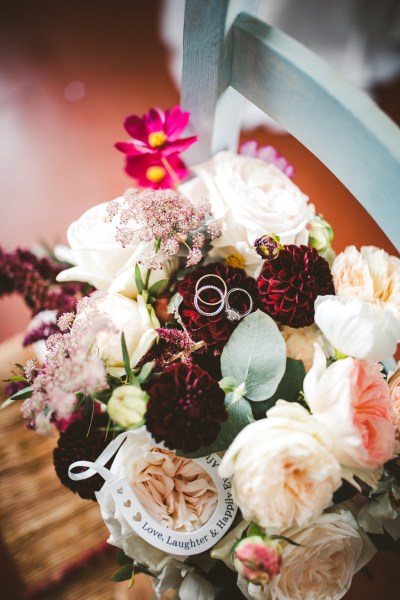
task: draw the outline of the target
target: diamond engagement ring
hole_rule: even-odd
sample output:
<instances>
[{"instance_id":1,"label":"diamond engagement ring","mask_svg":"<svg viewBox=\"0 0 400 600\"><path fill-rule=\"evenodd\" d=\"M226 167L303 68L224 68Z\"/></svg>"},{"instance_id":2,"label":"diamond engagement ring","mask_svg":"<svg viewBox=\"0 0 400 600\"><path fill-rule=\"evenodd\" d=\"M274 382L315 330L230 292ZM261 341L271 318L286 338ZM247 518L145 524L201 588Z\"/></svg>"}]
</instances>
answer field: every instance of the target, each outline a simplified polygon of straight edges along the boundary
<instances>
[{"instance_id":1,"label":"diamond engagement ring","mask_svg":"<svg viewBox=\"0 0 400 600\"><path fill-rule=\"evenodd\" d=\"M228 320L233 321L238 321L246 316L251 313L253 306L253 300L251 296L247 290L240 288L232 288L227 294L225 301L225 309L226 315ZM230 306L229 301L230 295L234 292L241 292L248 296L249 302L249 306L247 310L243 313L241 313L236 309Z\"/></svg>"}]
</instances>

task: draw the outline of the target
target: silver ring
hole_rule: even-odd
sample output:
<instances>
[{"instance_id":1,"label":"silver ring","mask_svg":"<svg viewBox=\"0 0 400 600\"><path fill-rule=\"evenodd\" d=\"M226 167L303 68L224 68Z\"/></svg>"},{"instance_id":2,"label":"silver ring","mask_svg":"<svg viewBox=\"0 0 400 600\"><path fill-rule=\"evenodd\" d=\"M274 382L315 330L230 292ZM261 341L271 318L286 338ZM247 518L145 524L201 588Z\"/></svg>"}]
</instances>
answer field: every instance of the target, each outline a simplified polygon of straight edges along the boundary
<instances>
[{"instance_id":1,"label":"silver ring","mask_svg":"<svg viewBox=\"0 0 400 600\"><path fill-rule=\"evenodd\" d=\"M198 289L194 297L194 305L197 311L201 314L205 316L214 316L220 313L224 308L224 302L225 296L223 292L217 287L212 285L207 285ZM203 311L199 306L199 300L201 301L198 294L207 289L212 289L216 291L220 294L220 299L221 297L220 303L221 303L217 310L210 312Z\"/></svg>"},{"instance_id":2,"label":"silver ring","mask_svg":"<svg viewBox=\"0 0 400 600\"><path fill-rule=\"evenodd\" d=\"M246 316L251 313L253 306L253 300L251 296L247 290L240 288L232 288L228 293L225 300L226 315L229 321L238 321ZM250 302L249 307L245 313L241 313L236 309L232 308L229 304L229 297L234 291L242 292L248 296Z\"/></svg>"}]
</instances>

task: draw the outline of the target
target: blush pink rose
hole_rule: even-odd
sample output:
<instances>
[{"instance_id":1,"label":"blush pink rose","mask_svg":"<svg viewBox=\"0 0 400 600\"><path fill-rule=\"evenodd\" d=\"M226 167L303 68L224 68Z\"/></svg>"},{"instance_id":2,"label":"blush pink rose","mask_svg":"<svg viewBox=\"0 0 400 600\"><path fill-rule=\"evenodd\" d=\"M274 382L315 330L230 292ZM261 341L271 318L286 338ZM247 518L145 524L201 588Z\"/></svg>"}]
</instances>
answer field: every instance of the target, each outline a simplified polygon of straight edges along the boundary
<instances>
[{"instance_id":1,"label":"blush pink rose","mask_svg":"<svg viewBox=\"0 0 400 600\"><path fill-rule=\"evenodd\" d=\"M314 416L326 425L332 431L335 456L342 465L372 469L381 465L394 456L396 428L395 429L396 417L388 385L381 373L381 366L377 363L349 358L337 361L327 369L325 358L320 351L316 353L313 367L307 375L304 385L304 389L307 401Z\"/></svg>"},{"instance_id":2,"label":"blush pink rose","mask_svg":"<svg viewBox=\"0 0 400 600\"><path fill-rule=\"evenodd\" d=\"M400 432L400 362L396 369L390 377L388 382L390 394L392 399L397 419L397 427Z\"/></svg>"}]
</instances>

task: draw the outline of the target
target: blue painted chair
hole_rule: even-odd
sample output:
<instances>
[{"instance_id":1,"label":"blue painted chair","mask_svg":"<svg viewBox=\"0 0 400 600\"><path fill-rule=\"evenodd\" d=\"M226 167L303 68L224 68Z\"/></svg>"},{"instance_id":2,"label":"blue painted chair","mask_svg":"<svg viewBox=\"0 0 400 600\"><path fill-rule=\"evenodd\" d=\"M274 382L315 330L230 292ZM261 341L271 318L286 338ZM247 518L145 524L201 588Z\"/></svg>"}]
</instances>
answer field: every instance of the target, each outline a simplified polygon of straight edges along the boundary
<instances>
[{"instance_id":1,"label":"blue painted chair","mask_svg":"<svg viewBox=\"0 0 400 600\"><path fill-rule=\"evenodd\" d=\"M400 131L366 94L354 88L317 56L292 38L255 18L258 0L186 0L183 48L182 107L192 113L192 125L201 138L189 157L189 162L200 161L223 149L236 150L240 131L240 111L243 97L247 98L275 120L321 160L337 177L367 210L395 246L400 250Z\"/></svg>"}]
</instances>

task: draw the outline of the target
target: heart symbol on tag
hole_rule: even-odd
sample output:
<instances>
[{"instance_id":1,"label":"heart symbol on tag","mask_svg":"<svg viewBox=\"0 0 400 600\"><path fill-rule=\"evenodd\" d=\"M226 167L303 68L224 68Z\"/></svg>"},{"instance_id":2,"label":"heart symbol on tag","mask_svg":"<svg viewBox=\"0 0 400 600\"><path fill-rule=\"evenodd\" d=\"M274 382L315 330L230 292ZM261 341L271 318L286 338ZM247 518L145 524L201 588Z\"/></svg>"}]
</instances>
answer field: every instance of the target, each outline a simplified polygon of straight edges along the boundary
<instances>
[{"instance_id":1,"label":"heart symbol on tag","mask_svg":"<svg viewBox=\"0 0 400 600\"><path fill-rule=\"evenodd\" d=\"M131 506L131 500L129 499L124 502L124 506L128 508Z\"/></svg>"},{"instance_id":2,"label":"heart symbol on tag","mask_svg":"<svg viewBox=\"0 0 400 600\"><path fill-rule=\"evenodd\" d=\"M140 522L142 518L142 516L140 512L137 512L139 513L135 513L137 514L133 516L133 520L136 521Z\"/></svg>"},{"instance_id":3,"label":"heart symbol on tag","mask_svg":"<svg viewBox=\"0 0 400 600\"><path fill-rule=\"evenodd\" d=\"M118 494L123 494L123 488L121 487L122 488L118 488L117 491Z\"/></svg>"}]
</instances>

